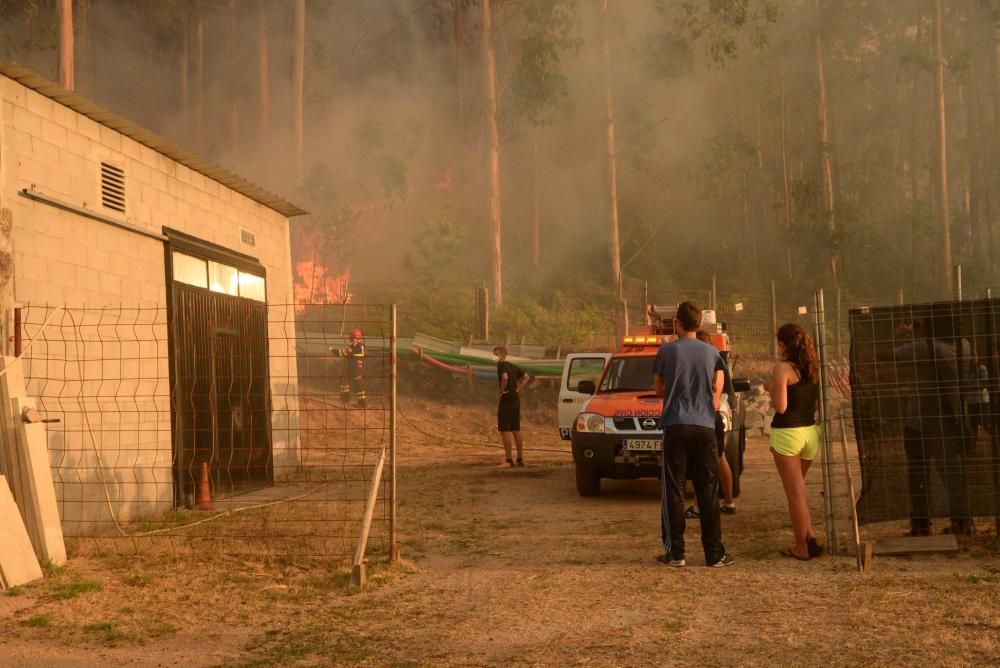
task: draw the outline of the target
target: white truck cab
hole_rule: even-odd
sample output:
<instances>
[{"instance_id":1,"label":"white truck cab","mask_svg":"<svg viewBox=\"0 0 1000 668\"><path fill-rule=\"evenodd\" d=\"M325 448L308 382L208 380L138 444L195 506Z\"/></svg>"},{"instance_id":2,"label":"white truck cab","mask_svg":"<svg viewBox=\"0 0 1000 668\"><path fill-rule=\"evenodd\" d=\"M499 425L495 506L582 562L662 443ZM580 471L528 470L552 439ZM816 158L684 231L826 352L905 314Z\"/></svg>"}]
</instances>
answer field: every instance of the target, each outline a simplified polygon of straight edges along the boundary
<instances>
[{"instance_id":1,"label":"white truck cab","mask_svg":"<svg viewBox=\"0 0 1000 668\"><path fill-rule=\"evenodd\" d=\"M570 354L566 356L560 387L558 409L558 419L560 436L562 440L570 440L573 424L576 418L586 407L593 394L578 391L580 381L590 381L596 384L600 378L607 361L611 358L612 353L593 352Z\"/></svg>"}]
</instances>

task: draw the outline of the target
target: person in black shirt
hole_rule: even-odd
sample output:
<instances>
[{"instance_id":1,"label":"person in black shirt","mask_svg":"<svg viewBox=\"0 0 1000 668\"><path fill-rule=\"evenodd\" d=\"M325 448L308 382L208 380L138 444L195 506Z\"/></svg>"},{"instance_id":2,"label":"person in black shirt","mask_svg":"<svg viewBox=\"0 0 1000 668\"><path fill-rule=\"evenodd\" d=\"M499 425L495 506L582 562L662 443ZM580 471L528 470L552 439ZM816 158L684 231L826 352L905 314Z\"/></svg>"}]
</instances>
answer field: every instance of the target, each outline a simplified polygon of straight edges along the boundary
<instances>
[{"instance_id":1,"label":"person in black shirt","mask_svg":"<svg viewBox=\"0 0 1000 668\"><path fill-rule=\"evenodd\" d=\"M520 410L519 393L530 379L529 375L512 363L507 361L507 349L503 346L497 346L493 351L497 366L499 386L499 401L497 417L498 427L505 451L507 465L512 467L516 464L512 458L512 445L516 444L517 459L516 466L524 466L523 455L523 443L520 431Z\"/></svg>"}]
</instances>

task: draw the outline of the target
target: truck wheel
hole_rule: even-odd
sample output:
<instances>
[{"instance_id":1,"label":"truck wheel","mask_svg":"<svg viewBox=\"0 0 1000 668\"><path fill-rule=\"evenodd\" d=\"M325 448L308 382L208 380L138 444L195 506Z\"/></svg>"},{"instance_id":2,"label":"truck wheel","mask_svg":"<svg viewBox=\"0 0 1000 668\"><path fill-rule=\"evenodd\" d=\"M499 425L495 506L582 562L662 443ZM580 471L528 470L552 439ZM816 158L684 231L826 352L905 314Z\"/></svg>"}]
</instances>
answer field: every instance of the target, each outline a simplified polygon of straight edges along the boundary
<instances>
[{"instance_id":1,"label":"truck wheel","mask_svg":"<svg viewBox=\"0 0 1000 668\"><path fill-rule=\"evenodd\" d=\"M597 496L600 492L601 478L599 474L578 465L575 470L576 472L576 484L577 490L580 496L587 497Z\"/></svg>"},{"instance_id":2,"label":"truck wheel","mask_svg":"<svg viewBox=\"0 0 1000 668\"><path fill-rule=\"evenodd\" d=\"M733 431L728 433L726 439L725 456L732 472L733 482L733 493L734 499L740 495L740 479L743 467L743 452L745 448L745 427L741 426L738 431Z\"/></svg>"}]
</instances>

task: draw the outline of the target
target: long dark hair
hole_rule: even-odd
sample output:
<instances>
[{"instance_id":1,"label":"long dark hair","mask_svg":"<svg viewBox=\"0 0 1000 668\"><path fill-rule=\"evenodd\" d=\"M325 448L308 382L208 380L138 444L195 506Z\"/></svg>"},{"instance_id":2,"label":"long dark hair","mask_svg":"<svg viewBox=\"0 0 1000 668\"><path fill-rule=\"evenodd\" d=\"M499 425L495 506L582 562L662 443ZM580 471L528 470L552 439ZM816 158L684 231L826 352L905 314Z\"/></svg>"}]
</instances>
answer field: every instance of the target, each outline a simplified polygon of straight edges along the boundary
<instances>
[{"instance_id":1,"label":"long dark hair","mask_svg":"<svg viewBox=\"0 0 1000 668\"><path fill-rule=\"evenodd\" d=\"M787 323L778 328L777 339L785 346L785 359L792 364L799 372L802 378L814 384L818 381L819 367L818 356L812 339L799 325L792 323Z\"/></svg>"}]
</instances>

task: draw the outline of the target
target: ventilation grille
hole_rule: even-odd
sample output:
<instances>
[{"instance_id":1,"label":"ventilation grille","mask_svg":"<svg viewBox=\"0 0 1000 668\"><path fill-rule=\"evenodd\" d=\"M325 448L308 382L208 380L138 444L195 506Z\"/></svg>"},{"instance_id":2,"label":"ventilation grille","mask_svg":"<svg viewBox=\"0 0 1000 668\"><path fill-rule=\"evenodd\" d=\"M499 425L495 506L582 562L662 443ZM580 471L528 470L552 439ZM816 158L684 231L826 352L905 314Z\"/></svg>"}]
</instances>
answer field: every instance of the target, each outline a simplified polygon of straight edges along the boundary
<instances>
[{"instance_id":1,"label":"ventilation grille","mask_svg":"<svg viewBox=\"0 0 1000 668\"><path fill-rule=\"evenodd\" d=\"M240 228L241 243L252 247L256 247L256 238L255 234L251 231L244 228Z\"/></svg>"},{"instance_id":2,"label":"ventilation grille","mask_svg":"<svg viewBox=\"0 0 1000 668\"><path fill-rule=\"evenodd\" d=\"M125 213L125 183L124 170L111 164L101 162L101 197L103 206L114 211L121 213Z\"/></svg>"}]
</instances>

